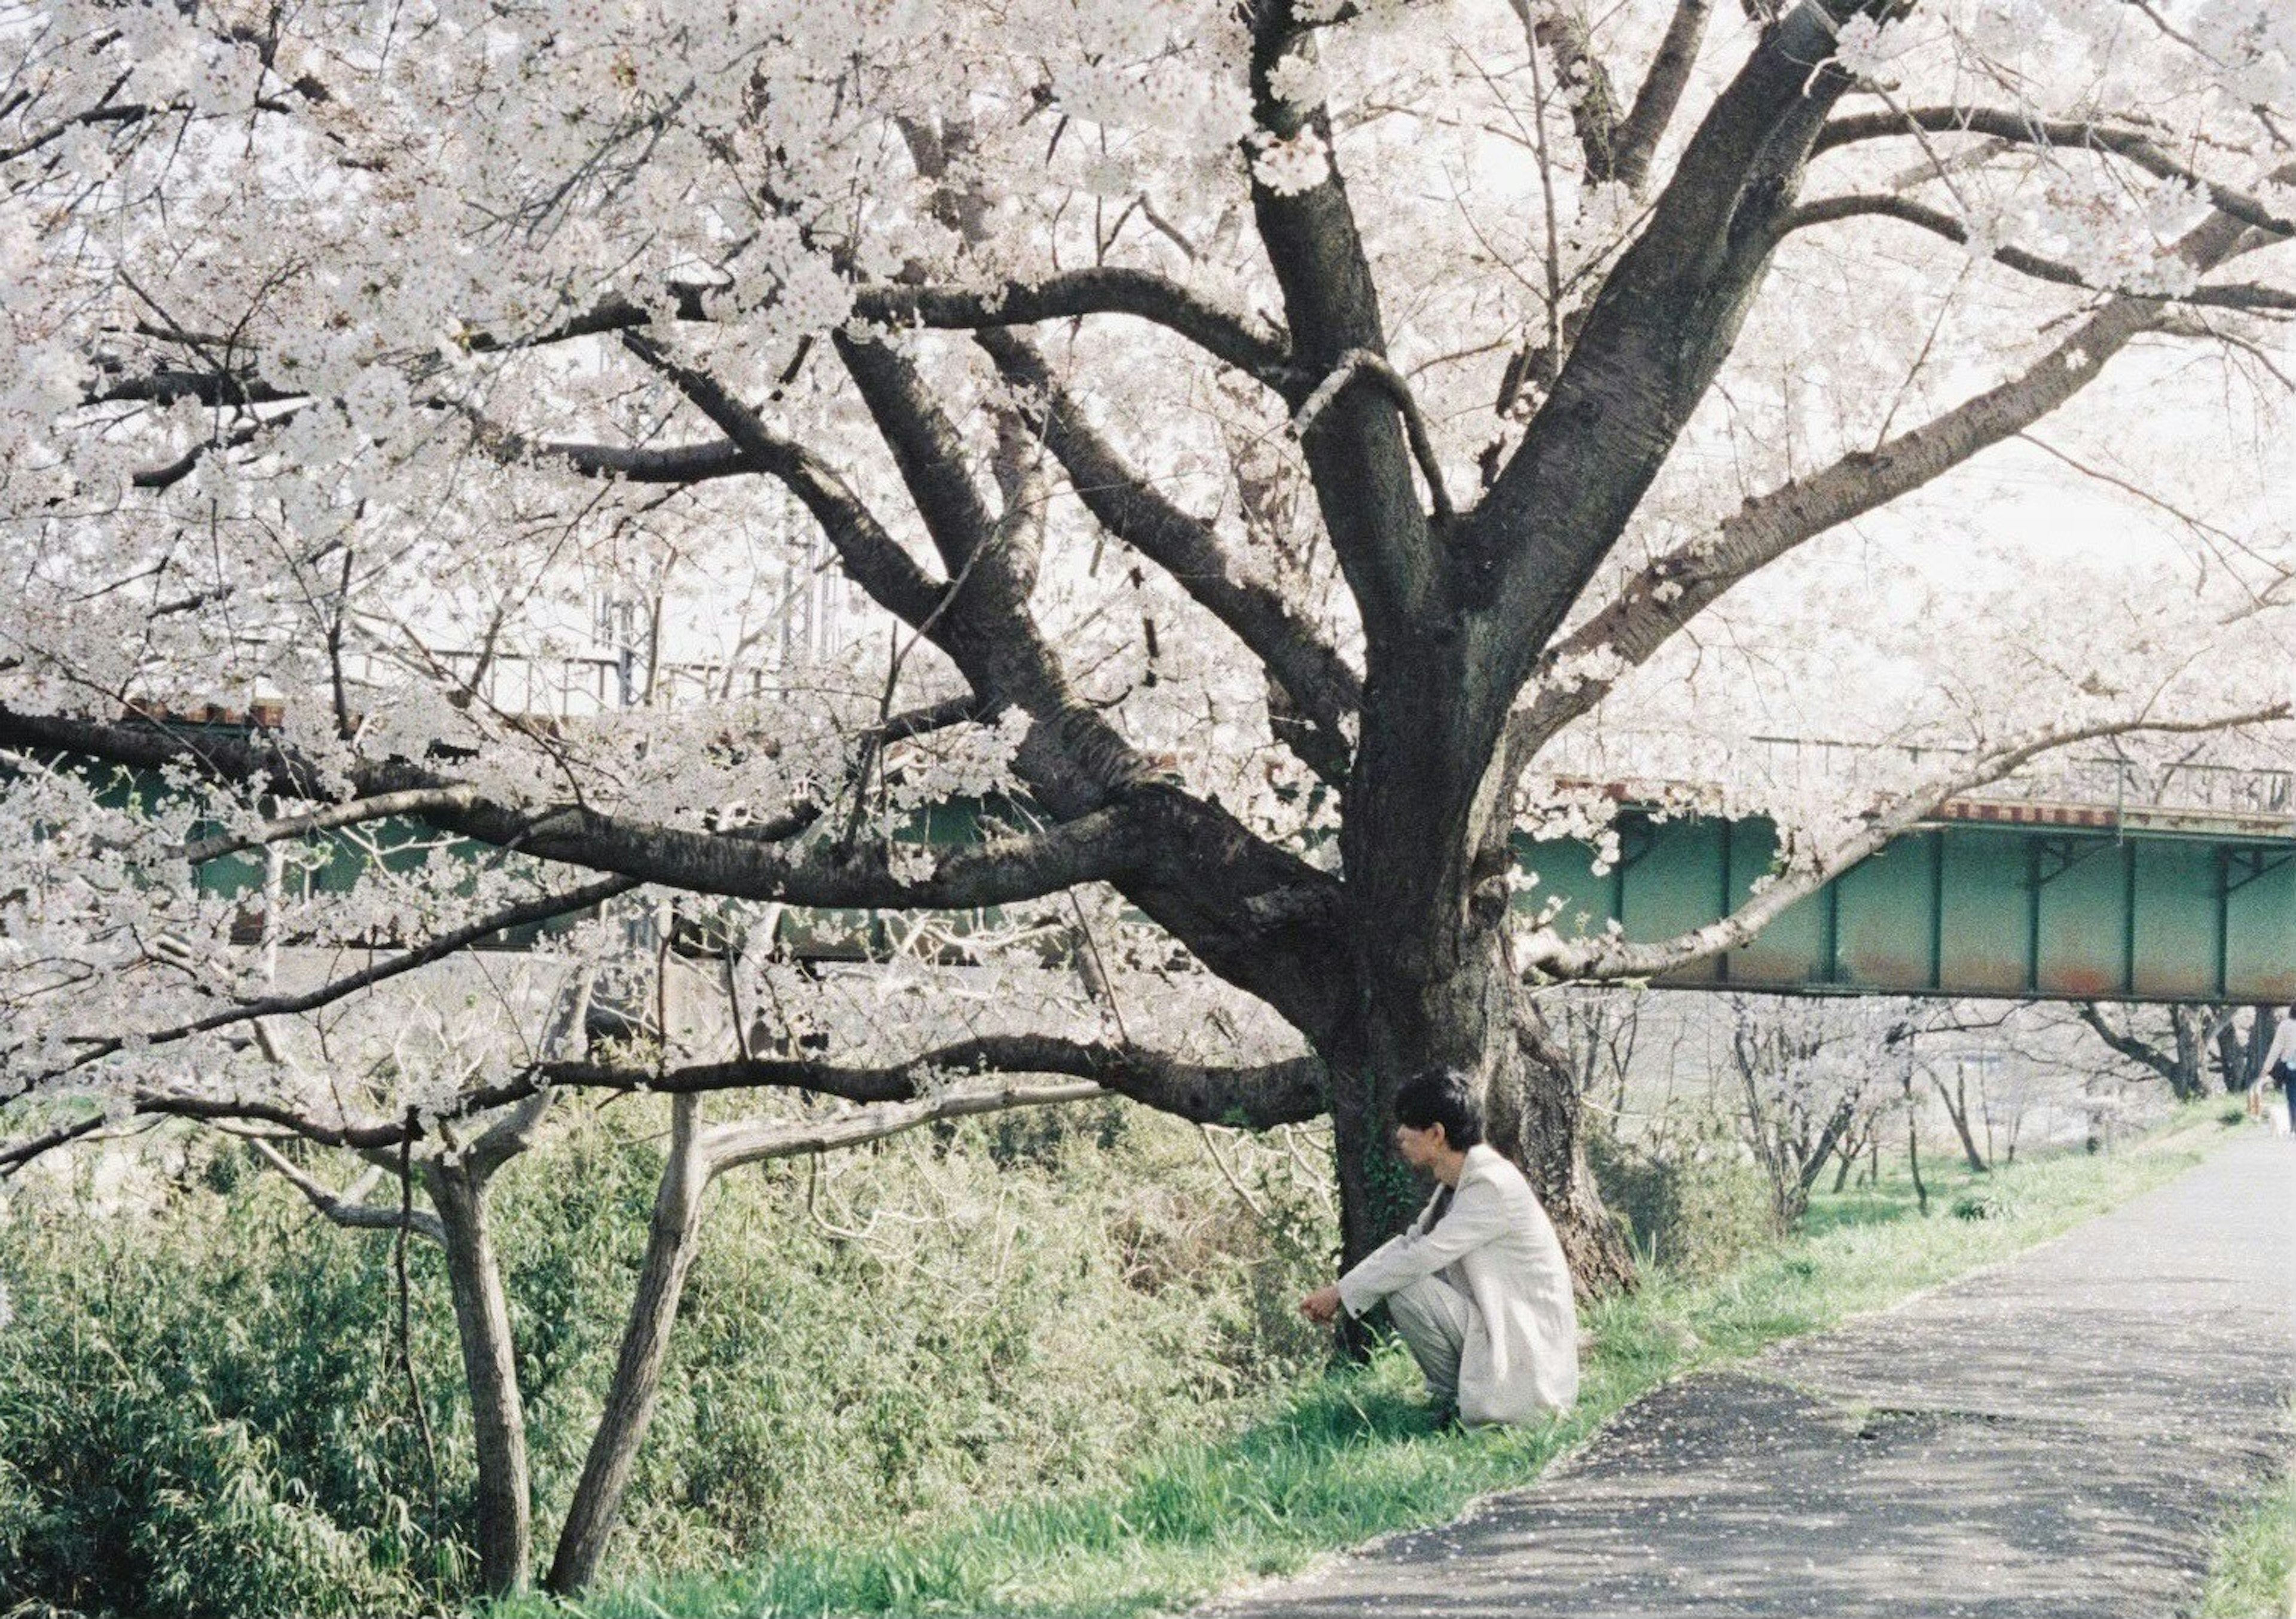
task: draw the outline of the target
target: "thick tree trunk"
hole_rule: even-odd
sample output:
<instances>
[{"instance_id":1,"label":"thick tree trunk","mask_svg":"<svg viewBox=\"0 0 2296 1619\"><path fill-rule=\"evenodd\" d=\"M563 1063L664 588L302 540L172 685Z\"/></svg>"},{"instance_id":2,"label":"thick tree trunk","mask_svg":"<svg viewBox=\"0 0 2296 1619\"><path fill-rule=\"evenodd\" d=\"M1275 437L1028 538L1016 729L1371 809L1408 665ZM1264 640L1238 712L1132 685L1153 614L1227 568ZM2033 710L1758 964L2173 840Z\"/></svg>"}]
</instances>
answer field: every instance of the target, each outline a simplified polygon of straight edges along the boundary
<instances>
[{"instance_id":1,"label":"thick tree trunk","mask_svg":"<svg viewBox=\"0 0 2296 1619\"><path fill-rule=\"evenodd\" d=\"M1442 1065L1471 1074L1482 1087L1489 1142L1520 1165L1555 1224L1581 1294L1620 1290L1633 1283L1632 1251L1600 1200L1587 1159L1581 1098L1573 1068L1524 992L1507 948L1513 784L1494 756L1505 707L1489 701L1477 648L1450 629L1374 650L1367 674L1362 735L1341 832L1354 996L1333 1036L1318 1042L1331 1075L1345 1261L1351 1264L1404 1227L1429 1190L1394 1153L1391 1101L1396 1086L1414 1073Z\"/></svg>"},{"instance_id":2,"label":"thick tree trunk","mask_svg":"<svg viewBox=\"0 0 2296 1619\"><path fill-rule=\"evenodd\" d=\"M2259 1005L2250 1008L2250 1022L2245 1038L2241 1034L2236 1009L2227 1012L2218 1026L2216 1037L2218 1077L2226 1092L2244 1092L2258 1076L2265 1052L2268 1050L2279 1018L2276 1008Z\"/></svg>"},{"instance_id":3,"label":"thick tree trunk","mask_svg":"<svg viewBox=\"0 0 2296 1619\"><path fill-rule=\"evenodd\" d=\"M1362 968L1365 1016L1346 1051L1329 1052L1345 1263L1352 1264L1403 1228L1423 1206L1431 1189L1394 1151L1391 1100L1398 1083L1413 1074L1438 1065L1457 1067L1482 1082L1488 1142L1520 1166L1554 1222L1581 1296L1620 1291L1634 1285L1632 1252L1595 1187L1587 1157L1582 1100L1570 1064L1518 985L1497 927L1470 922L1450 971L1428 977L1411 972L1375 932L1366 932Z\"/></svg>"},{"instance_id":4,"label":"thick tree trunk","mask_svg":"<svg viewBox=\"0 0 2296 1619\"><path fill-rule=\"evenodd\" d=\"M697 1096L674 1098L669 1155L660 1182L638 1286L625 1329L603 1414L593 1438L547 1577L548 1590L561 1596L573 1595L594 1579L614 1525L655 1405L683 1286L695 1252L710 1166L701 1143Z\"/></svg>"},{"instance_id":5,"label":"thick tree trunk","mask_svg":"<svg viewBox=\"0 0 2296 1619\"><path fill-rule=\"evenodd\" d=\"M1486 1096L1491 1141L1523 1170L1554 1224L1582 1298L1630 1290L1637 1279L1633 1254L1622 1228L1603 1202L1587 1157L1585 1109L1569 1064L1536 1010L1525 1002L1516 1013L1514 1060L1493 1073Z\"/></svg>"},{"instance_id":6,"label":"thick tree trunk","mask_svg":"<svg viewBox=\"0 0 2296 1619\"><path fill-rule=\"evenodd\" d=\"M2173 1094L2180 1102L2196 1100L2209 1094L2208 1048L2214 1036L2215 1021L2219 1015L2215 1009L2178 1005L2170 1010L2175 1048L2174 1070L2169 1076Z\"/></svg>"},{"instance_id":7,"label":"thick tree trunk","mask_svg":"<svg viewBox=\"0 0 2296 1619\"><path fill-rule=\"evenodd\" d=\"M509 1594L525 1588L530 1555L529 1476L522 1408L505 1297L486 1217L483 1180L464 1168L432 1164L424 1169L425 1184L445 1231L444 1247L473 1421L478 1476L477 1534L482 1586L490 1597Z\"/></svg>"}]
</instances>

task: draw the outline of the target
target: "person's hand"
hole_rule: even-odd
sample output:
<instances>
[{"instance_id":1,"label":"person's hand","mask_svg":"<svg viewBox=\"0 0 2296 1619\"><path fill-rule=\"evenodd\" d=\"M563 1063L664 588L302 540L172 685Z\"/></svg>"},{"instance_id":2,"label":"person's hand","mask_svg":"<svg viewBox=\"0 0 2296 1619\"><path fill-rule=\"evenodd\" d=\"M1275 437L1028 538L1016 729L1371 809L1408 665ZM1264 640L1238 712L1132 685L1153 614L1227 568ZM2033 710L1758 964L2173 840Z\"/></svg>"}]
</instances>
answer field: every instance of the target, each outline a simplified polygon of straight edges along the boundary
<instances>
[{"instance_id":1,"label":"person's hand","mask_svg":"<svg viewBox=\"0 0 2296 1619\"><path fill-rule=\"evenodd\" d=\"M1327 1324L1336 1320L1341 1307L1341 1297L1337 1285L1329 1285L1305 1296L1300 1302L1299 1307L1300 1313L1311 1321Z\"/></svg>"}]
</instances>

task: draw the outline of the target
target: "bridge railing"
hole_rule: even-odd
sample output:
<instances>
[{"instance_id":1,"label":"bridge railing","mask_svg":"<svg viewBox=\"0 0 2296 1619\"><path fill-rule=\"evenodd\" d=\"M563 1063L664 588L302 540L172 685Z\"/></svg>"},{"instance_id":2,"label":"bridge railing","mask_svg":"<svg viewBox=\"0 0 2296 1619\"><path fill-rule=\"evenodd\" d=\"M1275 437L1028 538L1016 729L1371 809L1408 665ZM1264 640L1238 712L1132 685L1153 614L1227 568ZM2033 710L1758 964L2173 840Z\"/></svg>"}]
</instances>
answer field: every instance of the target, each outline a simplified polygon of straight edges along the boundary
<instances>
[{"instance_id":1,"label":"bridge railing","mask_svg":"<svg viewBox=\"0 0 2296 1619\"><path fill-rule=\"evenodd\" d=\"M1613 732L1559 738L1539 759L1539 768L1556 776L1634 787L1671 785L1699 789L1731 782L1778 803L1855 799L1900 790L1950 773L1971 751L1956 746L1928 746L1760 734L1737 739L1644 731ZM2296 768L2227 762L2222 758L2150 761L2096 752L2046 758L2024 771L1959 796L1980 803L2044 804L2220 817L2289 819L2296 816Z\"/></svg>"},{"instance_id":2,"label":"bridge railing","mask_svg":"<svg viewBox=\"0 0 2296 1619\"><path fill-rule=\"evenodd\" d=\"M386 691L422 671L449 690L470 691L483 703L501 712L537 718L574 719L610 714L642 706L671 708L761 693L770 673L761 664L734 667L717 661L664 660L655 666L634 653L545 654L449 648L406 656L366 651L346 657L344 675L351 686Z\"/></svg>"}]
</instances>

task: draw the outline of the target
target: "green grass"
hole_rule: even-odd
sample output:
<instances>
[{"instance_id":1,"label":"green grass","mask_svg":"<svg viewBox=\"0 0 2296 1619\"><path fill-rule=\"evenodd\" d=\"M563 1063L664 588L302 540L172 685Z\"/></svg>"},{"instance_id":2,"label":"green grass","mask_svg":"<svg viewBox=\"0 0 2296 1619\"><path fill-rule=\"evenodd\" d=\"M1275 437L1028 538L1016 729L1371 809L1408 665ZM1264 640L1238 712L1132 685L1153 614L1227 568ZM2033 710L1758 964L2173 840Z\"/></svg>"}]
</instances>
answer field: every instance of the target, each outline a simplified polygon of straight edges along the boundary
<instances>
[{"instance_id":1,"label":"green grass","mask_svg":"<svg viewBox=\"0 0 2296 1619\"><path fill-rule=\"evenodd\" d=\"M1537 1428L1433 1432L1407 1358L1391 1346L1371 1361L1281 1394L1256 1424L1144 1458L1123 1489L987 1507L931 1531L878 1538L864 1529L833 1543L796 1544L754 1566L600 1590L569 1605L534 1597L496 1606L490 1619L724 1619L839 1615L1130 1615L1183 1607L1242 1578L1294 1573L1317 1556L1394 1530L1447 1521L1479 1494L1533 1481L1551 1460L1663 1380L1873 1310L2047 1239L2184 1171L2229 1132L2207 1108L2189 1108L2148 1140L2105 1156L2065 1155L2019 1164L1989 1177L1931 1171L1931 1217L1918 1218L1909 1182L1819 1198L1806 1231L1716 1279L1689 1283L1653 1273L1636 1295L1594 1307L1584 1319L1595 1339L1575 1412ZM1956 1205L1981 1196L1986 1217L1955 1217Z\"/></svg>"},{"instance_id":2,"label":"green grass","mask_svg":"<svg viewBox=\"0 0 2296 1619\"><path fill-rule=\"evenodd\" d=\"M2222 1529L2213 1549L2210 1570L2196 1619L2279 1619L2296 1613L2296 1475L2285 1474ZM2296 1413L2291 1413L2290 1432L2296 1435Z\"/></svg>"}]
</instances>

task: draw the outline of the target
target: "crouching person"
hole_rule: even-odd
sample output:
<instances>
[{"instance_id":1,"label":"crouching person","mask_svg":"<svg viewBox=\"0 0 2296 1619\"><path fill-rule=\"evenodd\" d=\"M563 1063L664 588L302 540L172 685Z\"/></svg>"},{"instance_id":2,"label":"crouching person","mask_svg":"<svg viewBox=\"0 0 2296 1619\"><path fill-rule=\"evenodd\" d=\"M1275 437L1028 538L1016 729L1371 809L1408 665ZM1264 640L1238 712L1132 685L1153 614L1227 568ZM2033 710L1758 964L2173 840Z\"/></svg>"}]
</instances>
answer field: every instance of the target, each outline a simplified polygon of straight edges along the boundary
<instances>
[{"instance_id":1,"label":"crouching person","mask_svg":"<svg viewBox=\"0 0 2296 1619\"><path fill-rule=\"evenodd\" d=\"M1429 1205L1409 1231L1378 1248L1338 1280L1302 1299L1300 1312L1319 1323L1333 1321L1341 1309L1358 1318L1381 1300L1425 1376L1431 1401L1468 1425L1526 1422L1571 1407L1578 1386L1577 1328L1570 1274L1552 1223L1520 1170L1482 1140L1480 1109L1471 1080L1456 1070L1434 1069L1412 1077L1397 1091L1393 1104L1398 1154L1439 1183Z\"/></svg>"}]
</instances>

